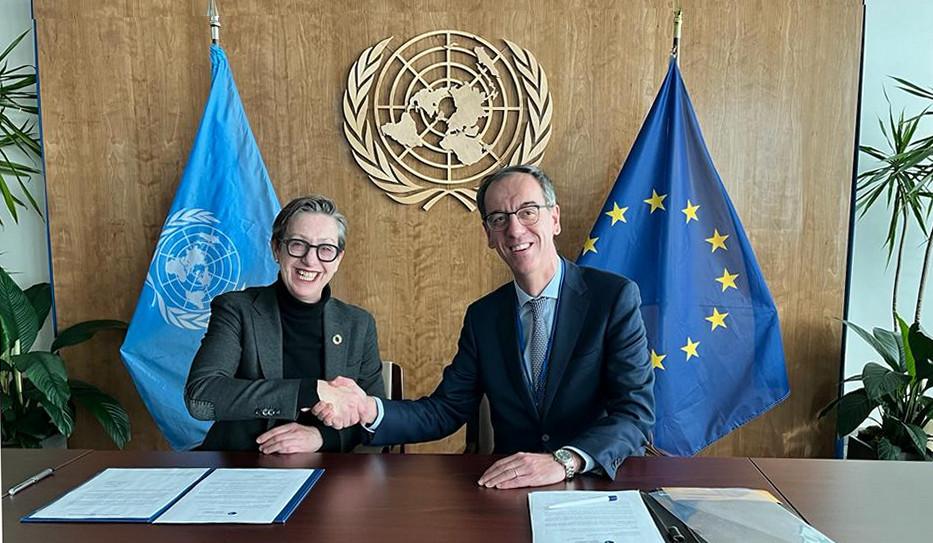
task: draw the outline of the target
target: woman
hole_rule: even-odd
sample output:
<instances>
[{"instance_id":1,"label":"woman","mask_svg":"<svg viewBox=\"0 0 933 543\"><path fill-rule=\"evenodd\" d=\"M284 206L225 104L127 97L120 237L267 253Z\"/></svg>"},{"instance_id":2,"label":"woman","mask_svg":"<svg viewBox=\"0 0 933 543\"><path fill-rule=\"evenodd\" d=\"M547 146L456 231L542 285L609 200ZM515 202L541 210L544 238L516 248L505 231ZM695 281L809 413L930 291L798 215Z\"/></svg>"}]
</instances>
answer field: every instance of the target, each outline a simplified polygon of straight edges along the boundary
<instances>
[{"instance_id":1,"label":"woman","mask_svg":"<svg viewBox=\"0 0 933 543\"><path fill-rule=\"evenodd\" d=\"M201 446L202 450L258 450L266 454L325 451L349 451L360 442L359 427L337 431L323 425L309 411L319 400L317 389L319 380L330 380L340 375L355 380L367 393L385 397L374 318L368 312L332 297L328 284L339 267L345 251L347 222L331 200L320 195L294 199L282 209L274 221L271 243L272 253L280 268L278 280L272 285L225 293L212 300L210 324L189 373L185 393L188 410L197 419L215 421Z\"/></svg>"}]
</instances>

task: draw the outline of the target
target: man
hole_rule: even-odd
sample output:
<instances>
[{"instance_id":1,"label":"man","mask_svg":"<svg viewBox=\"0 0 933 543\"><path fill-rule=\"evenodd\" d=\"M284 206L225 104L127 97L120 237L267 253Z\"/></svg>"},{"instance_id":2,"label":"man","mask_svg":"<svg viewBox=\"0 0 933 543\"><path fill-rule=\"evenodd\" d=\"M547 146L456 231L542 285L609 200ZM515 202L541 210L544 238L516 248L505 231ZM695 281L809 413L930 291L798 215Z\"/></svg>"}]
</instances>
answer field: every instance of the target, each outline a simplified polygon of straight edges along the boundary
<instances>
[{"instance_id":1,"label":"man","mask_svg":"<svg viewBox=\"0 0 933 543\"><path fill-rule=\"evenodd\" d=\"M560 213L553 187L545 173L535 166L514 166L499 171L484 179L476 197L489 244L509 267L515 279L469 306L453 362L445 368L441 383L430 396L412 401L386 401L364 396L351 380L339 378L331 383L338 388L355 389L357 401L346 403L346 396L324 394L312 411L326 423L337 428L360 421L369 432L373 446L433 440L453 433L474 414L483 395L488 396L495 439L494 452L512 455L493 464L479 479L480 486L506 488L547 485L571 478L578 472L600 471L612 478L626 456L642 454L654 422L653 373L650 365L637 285L621 276L578 266L559 257L553 239L561 232Z\"/></svg>"}]
</instances>

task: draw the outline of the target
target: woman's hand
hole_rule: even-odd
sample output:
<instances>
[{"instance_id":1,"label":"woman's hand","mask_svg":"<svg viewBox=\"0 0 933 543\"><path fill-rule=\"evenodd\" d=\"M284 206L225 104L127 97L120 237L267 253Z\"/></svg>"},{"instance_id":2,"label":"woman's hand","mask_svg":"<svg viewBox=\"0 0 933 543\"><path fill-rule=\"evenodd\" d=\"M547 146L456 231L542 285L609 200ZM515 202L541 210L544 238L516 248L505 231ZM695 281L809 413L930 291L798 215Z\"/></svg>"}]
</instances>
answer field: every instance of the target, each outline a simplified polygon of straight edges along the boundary
<instances>
[{"instance_id":1,"label":"woman's hand","mask_svg":"<svg viewBox=\"0 0 933 543\"><path fill-rule=\"evenodd\" d=\"M306 426L292 422L272 429L264 433L257 438L260 452L264 454L284 454L304 452L316 452L323 446L323 438L319 429L312 426Z\"/></svg>"}]
</instances>

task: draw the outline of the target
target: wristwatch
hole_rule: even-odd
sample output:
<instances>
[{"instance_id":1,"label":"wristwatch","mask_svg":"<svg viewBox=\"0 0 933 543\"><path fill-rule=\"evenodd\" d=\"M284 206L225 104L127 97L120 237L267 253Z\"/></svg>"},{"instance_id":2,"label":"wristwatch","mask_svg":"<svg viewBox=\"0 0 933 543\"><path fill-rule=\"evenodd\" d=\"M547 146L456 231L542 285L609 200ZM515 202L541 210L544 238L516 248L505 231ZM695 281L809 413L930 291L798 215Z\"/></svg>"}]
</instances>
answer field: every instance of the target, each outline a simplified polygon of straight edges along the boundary
<instances>
[{"instance_id":1,"label":"wristwatch","mask_svg":"<svg viewBox=\"0 0 933 543\"><path fill-rule=\"evenodd\" d=\"M561 448L553 452L554 459L564 467L565 471L565 480L572 480L576 472L572 452L565 448Z\"/></svg>"}]
</instances>

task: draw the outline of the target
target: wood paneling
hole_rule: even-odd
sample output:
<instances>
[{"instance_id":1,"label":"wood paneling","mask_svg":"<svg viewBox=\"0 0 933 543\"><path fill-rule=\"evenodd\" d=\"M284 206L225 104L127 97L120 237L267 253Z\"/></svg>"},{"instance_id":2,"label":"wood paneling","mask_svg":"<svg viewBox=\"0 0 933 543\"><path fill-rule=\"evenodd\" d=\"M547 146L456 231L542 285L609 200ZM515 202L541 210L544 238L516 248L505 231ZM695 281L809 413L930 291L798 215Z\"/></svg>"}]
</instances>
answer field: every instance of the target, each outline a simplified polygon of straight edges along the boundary
<instances>
[{"instance_id":1,"label":"wood paneling","mask_svg":"<svg viewBox=\"0 0 933 543\"><path fill-rule=\"evenodd\" d=\"M378 322L382 355L406 369L406 395L430 393L452 355L466 305L508 279L507 269L485 245L478 216L448 198L428 212L391 202L356 166L343 136L341 101L348 69L363 49L390 35L401 41L430 30L449 28L473 32L497 43L505 37L533 51L549 76L554 103L553 136L542 165L556 181L564 228L557 245L564 255L575 257L638 131L664 76L670 44L671 1L419 1L355 2L229 0L221 3L222 35L247 113L282 202L309 191L332 195L350 218L349 250L334 284L336 296L372 310ZM820 456L832 453L831 424L815 420L817 411L835 395L839 372L847 235L863 6L858 0L792 1L699 0L686 2L681 66L712 155L744 223L780 311L793 395L782 405L708 449L711 454L771 456ZM155 244L191 144L209 83L208 32L204 1L85 0L69 2L35 1L57 316L60 326L90 318L131 316ZM72 373L116 394L132 413L135 449L165 448L118 357L116 338L102 338L86 349L67 353ZM103 448L110 446L91 421L81 420L71 446ZM419 450L458 450L463 440L457 436Z\"/></svg>"}]
</instances>

